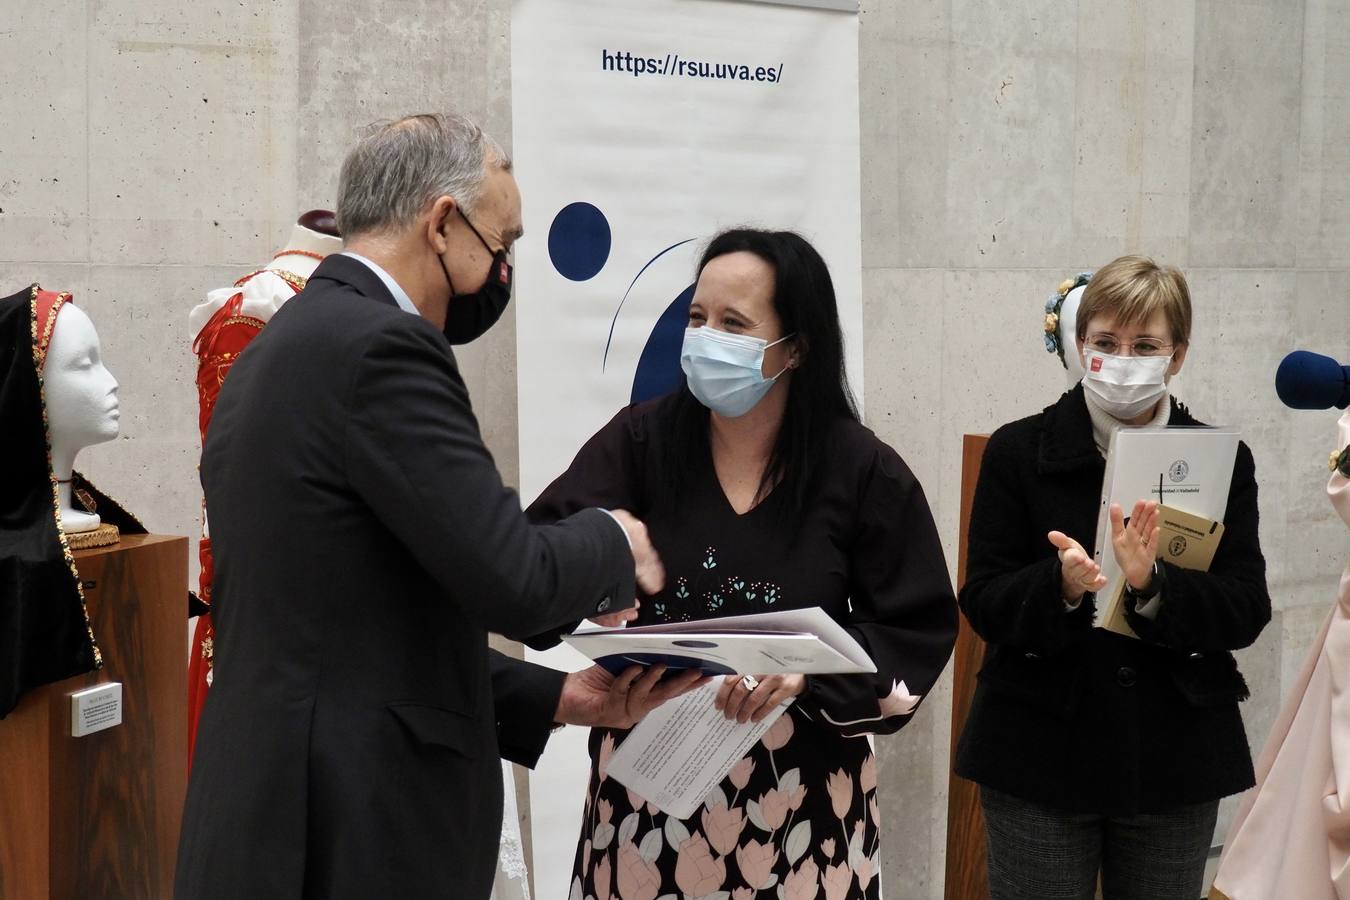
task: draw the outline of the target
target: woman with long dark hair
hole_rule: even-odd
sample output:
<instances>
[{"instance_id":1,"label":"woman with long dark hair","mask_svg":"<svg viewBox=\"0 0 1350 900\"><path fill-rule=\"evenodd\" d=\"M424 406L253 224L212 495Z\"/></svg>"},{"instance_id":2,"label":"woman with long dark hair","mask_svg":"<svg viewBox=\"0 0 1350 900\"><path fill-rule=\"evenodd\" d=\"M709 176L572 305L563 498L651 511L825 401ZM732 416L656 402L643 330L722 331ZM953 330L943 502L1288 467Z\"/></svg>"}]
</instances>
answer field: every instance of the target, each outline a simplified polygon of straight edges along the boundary
<instances>
[{"instance_id":1,"label":"woman with long dark hair","mask_svg":"<svg viewBox=\"0 0 1350 900\"><path fill-rule=\"evenodd\" d=\"M686 385L666 397L626 408L587 443L569 469L530 507L535 520L554 520L586 506L630 509L644 521L667 569L666 588L641 602L638 625L819 606L849 630L876 662L876 675L773 675L748 679L730 675L720 686L719 703L729 717L759 719L788 697L796 701L690 819L672 820L607 776L606 760L624 733L594 728L590 738L592 769L574 868L572 895L647 900L666 895L753 897L816 896L821 888L829 898L879 896L877 765L864 734L893 732L906 724L948 660L955 633L956 609L941 545L921 487L899 455L860 423L845 373L842 335L830 273L816 249L795 233L734 229L715 236L702 257L682 351Z\"/></svg>"}]
</instances>

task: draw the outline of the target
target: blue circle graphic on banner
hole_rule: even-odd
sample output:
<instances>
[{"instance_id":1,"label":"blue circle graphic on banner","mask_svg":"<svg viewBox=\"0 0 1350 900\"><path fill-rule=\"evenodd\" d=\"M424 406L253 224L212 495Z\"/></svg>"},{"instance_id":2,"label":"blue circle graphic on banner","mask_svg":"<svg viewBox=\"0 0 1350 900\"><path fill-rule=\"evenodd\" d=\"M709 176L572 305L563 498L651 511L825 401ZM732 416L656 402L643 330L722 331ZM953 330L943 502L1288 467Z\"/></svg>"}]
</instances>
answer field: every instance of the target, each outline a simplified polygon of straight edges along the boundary
<instances>
[{"instance_id":1,"label":"blue circle graphic on banner","mask_svg":"<svg viewBox=\"0 0 1350 900\"><path fill-rule=\"evenodd\" d=\"M653 328L640 356L630 395L631 402L638 403L667 394L681 387L684 381L680 360L684 334L688 325L689 311L696 285L691 284L670 303Z\"/></svg>"},{"instance_id":2,"label":"blue circle graphic on banner","mask_svg":"<svg viewBox=\"0 0 1350 900\"><path fill-rule=\"evenodd\" d=\"M590 203L579 201L567 205L556 214L548 233L548 249L551 261L557 271L571 281L586 281L595 276L604 266L611 250L612 238L609 222L601 210Z\"/></svg>"}]
</instances>

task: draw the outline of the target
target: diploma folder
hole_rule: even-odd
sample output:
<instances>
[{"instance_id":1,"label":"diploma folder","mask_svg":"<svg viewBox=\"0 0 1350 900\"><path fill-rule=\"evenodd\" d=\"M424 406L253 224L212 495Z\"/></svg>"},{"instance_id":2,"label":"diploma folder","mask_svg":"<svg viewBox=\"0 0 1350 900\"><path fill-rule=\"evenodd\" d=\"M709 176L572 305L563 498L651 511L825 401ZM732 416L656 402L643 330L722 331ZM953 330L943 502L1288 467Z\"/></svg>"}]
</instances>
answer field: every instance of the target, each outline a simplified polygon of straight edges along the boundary
<instances>
[{"instance_id":1,"label":"diploma folder","mask_svg":"<svg viewBox=\"0 0 1350 900\"><path fill-rule=\"evenodd\" d=\"M1160 533L1156 552L1157 558L1186 569L1208 571L1224 531L1223 523L1162 505L1159 509L1159 525ZM1123 579L1107 605L1103 620L1103 628L1130 637L1137 637L1125 619L1124 584Z\"/></svg>"},{"instance_id":2,"label":"diploma folder","mask_svg":"<svg viewBox=\"0 0 1350 900\"><path fill-rule=\"evenodd\" d=\"M1239 437L1238 430L1226 427L1186 427L1157 430L1117 429L1111 437L1101 495L1094 556L1108 582L1099 592L1094 624L1133 637L1133 632L1125 625L1123 631L1112 626L1108 616L1118 605L1117 598L1123 591L1124 579L1116 561L1111 541L1110 504L1119 504L1128 521L1137 500L1154 500L1168 509L1214 523L1221 523L1227 507ZM1160 544L1166 546L1168 535L1160 536ZM1115 620L1123 625L1123 614Z\"/></svg>"},{"instance_id":3,"label":"diploma folder","mask_svg":"<svg viewBox=\"0 0 1350 900\"><path fill-rule=\"evenodd\" d=\"M697 668L708 674L818 674L875 673L876 667L866 652L848 632L819 607L749 615L623 628L584 628L561 639L612 672L618 673L631 666L664 664L671 670Z\"/></svg>"}]
</instances>

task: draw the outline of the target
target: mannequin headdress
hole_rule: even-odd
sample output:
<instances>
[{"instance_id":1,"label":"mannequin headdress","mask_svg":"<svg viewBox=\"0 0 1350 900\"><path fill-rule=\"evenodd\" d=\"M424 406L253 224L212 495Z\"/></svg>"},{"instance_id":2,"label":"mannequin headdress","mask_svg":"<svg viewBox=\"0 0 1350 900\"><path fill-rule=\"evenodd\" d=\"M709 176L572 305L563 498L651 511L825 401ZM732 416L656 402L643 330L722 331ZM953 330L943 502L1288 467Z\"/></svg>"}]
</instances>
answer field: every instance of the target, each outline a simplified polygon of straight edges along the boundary
<instances>
[{"instance_id":1,"label":"mannequin headdress","mask_svg":"<svg viewBox=\"0 0 1350 900\"><path fill-rule=\"evenodd\" d=\"M48 291L37 290L34 299L34 364L40 374L44 367L47 353L49 348L57 317L65 304L71 300L71 294Z\"/></svg>"},{"instance_id":2,"label":"mannequin headdress","mask_svg":"<svg viewBox=\"0 0 1350 900\"><path fill-rule=\"evenodd\" d=\"M36 284L0 301L0 435L0 565L0 668L0 718L13 709L23 691L99 668L103 664L85 608L82 589L70 542L60 528L59 487L52 465L49 423L43 388L43 368L59 314L71 300L71 294L44 291ZM126 533L145 533L142 524L76 472L72 474L74 492L86 506L95 505L100 516Z\"/></svg>"}]
</instances>

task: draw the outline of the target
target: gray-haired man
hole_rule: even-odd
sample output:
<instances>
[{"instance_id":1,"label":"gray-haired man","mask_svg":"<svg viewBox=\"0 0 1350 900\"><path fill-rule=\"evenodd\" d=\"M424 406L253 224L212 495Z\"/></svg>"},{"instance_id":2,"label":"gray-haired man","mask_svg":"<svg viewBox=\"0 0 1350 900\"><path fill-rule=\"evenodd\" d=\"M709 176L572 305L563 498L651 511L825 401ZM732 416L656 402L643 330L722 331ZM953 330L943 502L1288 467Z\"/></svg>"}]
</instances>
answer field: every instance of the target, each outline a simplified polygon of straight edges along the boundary
<instances>
[{"instance_id":1,"label":"gray-haired man","mask_svg":"<svg viewBox=\"0 0 1350 900\"><path fill-rule=\"evenodd\" d=\"M349 154L342 171L338 215L347 249L320 264L304 293L288 303L238 359L220 395L201 461L215 553L215 675L200 725L181 838L175 894L181 898L487 898L497 849L501 802L498 754L529 765L539 756L552 722L625 725L693 683L692 674L661 684L656 670L612 679L595 668L571 677L489 653L487 631L523 638L587 616L613 616L634 604L635 585L654 591L664 576L642 525L628 513L587 510L553 527L530 527L483 444L449 344L473 339L497 320L509 297L511 244L521 233L520 197L505 154L475 126L461 117L427 115L375 127Z\"/></svg>"}]
</instances>

